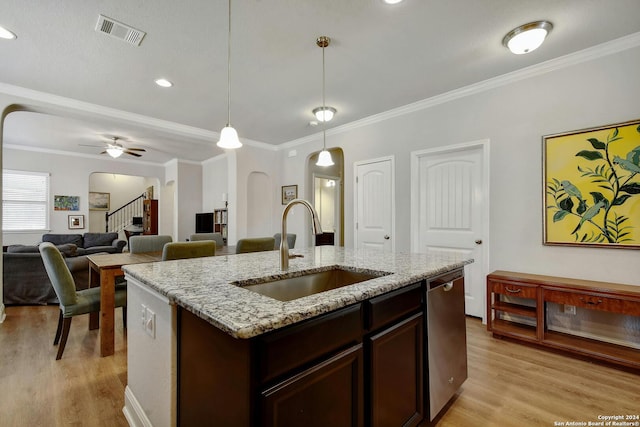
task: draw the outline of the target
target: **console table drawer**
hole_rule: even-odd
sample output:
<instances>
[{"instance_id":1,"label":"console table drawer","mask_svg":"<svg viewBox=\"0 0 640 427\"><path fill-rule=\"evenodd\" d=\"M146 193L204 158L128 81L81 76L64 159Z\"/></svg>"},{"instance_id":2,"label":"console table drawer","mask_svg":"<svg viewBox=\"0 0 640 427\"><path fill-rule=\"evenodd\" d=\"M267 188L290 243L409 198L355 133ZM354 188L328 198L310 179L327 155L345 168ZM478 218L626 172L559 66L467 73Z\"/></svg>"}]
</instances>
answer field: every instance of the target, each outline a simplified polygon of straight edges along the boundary
<instances>
[{"instance_id":1,"label":"console table drawer","mask_svg":"<svg viewBox=\"0 0 640 427\"><path fill-rule=\"evenodd\" d=\"M614 299L596 295L562 291L545 289L544 292L544 298L545 302L552 302L560 304L573 305L579 307L626 314L624 313L631 308L636 304L636 313L640 308L640 302L627 301L620 299Z\"/></svg>"},{"instance_id":2,"label":"console table drawer","mask_svg":"<svg viewBox=\"0 0 640 427\"><path fill-rule=\"evenodd\" d=\"M501 294L513 296L523 298L537 298L537 287L518 284L507 282L493 281L491 285L491 292Z\"/></svg>"}]
</instances>

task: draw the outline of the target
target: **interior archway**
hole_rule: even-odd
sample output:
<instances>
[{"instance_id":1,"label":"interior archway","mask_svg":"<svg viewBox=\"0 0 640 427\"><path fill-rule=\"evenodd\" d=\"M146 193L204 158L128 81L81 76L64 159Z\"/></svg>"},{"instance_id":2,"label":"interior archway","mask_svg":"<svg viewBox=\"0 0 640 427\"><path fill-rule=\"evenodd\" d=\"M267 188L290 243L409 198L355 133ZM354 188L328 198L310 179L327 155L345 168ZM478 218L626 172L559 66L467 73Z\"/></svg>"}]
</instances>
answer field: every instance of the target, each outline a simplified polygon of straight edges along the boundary
<instances>
[{"instance_id":1,"label":"interior archway","mask_svg":"<svg viewBox=\"0 0 640 427\"><path fill-rule=\"evenodd\" d=\"M344 246L344 156L342 148L331 148L327 150L331 153L334 165L326 167L317 166L319 152L314 153L308 158L306 180L310 190L306 197L312 201L320 217L321 224L323 224L323 234L315 237L316 245L327 245Z\"/></svg>"}]
</instances>

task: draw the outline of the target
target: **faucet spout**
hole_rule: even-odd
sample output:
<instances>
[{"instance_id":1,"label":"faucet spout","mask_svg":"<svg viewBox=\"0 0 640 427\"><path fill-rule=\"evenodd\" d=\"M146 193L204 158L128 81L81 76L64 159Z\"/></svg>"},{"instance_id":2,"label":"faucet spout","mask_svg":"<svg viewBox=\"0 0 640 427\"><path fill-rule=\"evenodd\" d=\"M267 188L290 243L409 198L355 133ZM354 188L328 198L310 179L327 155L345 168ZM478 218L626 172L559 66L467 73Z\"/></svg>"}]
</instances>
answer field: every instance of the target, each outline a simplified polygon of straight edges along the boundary
<instances>
[{"instance_id":1,"label":"faucet spout","mask_svg":"<svg viewBox=\"0 0 640 427\"><path fill-rule=\"evenodd\" d=\"M322 234L322 230L318 215L313 206L307 201L303 199L295 199L288 203L283 212L282 217L280 252L280 269L284 271L288 270L289 262L289 250L287 236L287 216L292 207L298 204L305 206L311 215L312 223L312 231L315 235Z\"/></svg>"}]
</instances>

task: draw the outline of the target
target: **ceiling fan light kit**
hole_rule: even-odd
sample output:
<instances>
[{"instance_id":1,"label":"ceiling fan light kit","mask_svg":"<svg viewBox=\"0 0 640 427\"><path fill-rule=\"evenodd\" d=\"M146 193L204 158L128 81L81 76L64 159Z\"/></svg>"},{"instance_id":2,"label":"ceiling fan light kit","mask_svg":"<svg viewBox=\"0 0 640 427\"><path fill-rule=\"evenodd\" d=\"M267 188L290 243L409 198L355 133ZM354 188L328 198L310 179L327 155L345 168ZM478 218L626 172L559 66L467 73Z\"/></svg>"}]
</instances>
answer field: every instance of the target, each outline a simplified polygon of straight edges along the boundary
<instances>
[{"instance_id":1,"label":"ceiling fan light kit","mask_svg":"<svg viewBox=\"0 0 640 427\"><path fill-rule=\"evenodd\" d=\"M119 137L110 137L111 142L106 143L102 146L105 149L99 154L107 154L113 158L118 158L123 154L127 154L136 157L141 157L141 153L140 155L139 152L146 152L146 150L142 148L136 148L132 147L128 148L124 146L118 142ZM97 147L101 147L101 146L83 144L79 144L80 146Z\"/></svg>"},{"instance_id":2,"label":"ceiling fan light kit","mask_svg":"<svg viewBox=\"0 0 640 427\"><path fill-rule=\"evenodd\" d=\"M503 39L502 44L509 49L512 53L520 55L529 53L540 47L545 40L547 36L553 28L552 22L542 20L529 23L520 26L507 33Z\"/></svg>"}]
</instances>

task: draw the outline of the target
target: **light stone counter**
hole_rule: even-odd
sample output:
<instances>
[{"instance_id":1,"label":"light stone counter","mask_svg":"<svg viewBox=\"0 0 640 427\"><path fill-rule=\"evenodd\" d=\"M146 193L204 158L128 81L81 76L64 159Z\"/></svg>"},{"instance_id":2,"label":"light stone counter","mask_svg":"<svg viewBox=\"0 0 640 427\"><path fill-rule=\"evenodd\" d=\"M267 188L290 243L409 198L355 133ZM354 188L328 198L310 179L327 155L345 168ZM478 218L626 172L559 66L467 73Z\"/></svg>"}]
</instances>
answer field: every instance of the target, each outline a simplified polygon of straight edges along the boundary
<instances>
[{"instance_id":1,"label":"light stone counter","mask_svg":"<svg viewBox=\"0 0 640 427\"><path fill-rule=\"evenodd\" d=\"M168 298L170 303L179 305L236 338L248 338L362 301L435 275L459 268L474 261L461 255L441 251L432 251L425 254L414 254L402 253L388 254L371 250L356 250L324 246L315 248L297 249L290 251L305 257L291 259L288 272L282 272L279 268L279 252L275 251L170 261L133 265L123 267L126 275ZM286 302L273 299L231 284L238 281L253 281L257 283L296 276L329 269L336 266L346 267L354 271L370 271L392 273L385 276Z\"/></svg>"}]
</instances>

